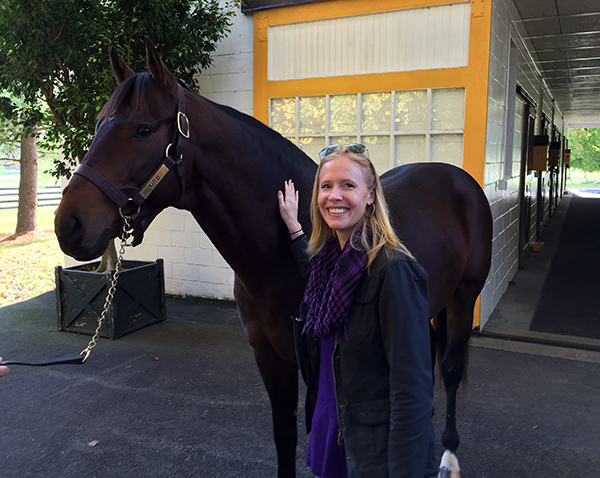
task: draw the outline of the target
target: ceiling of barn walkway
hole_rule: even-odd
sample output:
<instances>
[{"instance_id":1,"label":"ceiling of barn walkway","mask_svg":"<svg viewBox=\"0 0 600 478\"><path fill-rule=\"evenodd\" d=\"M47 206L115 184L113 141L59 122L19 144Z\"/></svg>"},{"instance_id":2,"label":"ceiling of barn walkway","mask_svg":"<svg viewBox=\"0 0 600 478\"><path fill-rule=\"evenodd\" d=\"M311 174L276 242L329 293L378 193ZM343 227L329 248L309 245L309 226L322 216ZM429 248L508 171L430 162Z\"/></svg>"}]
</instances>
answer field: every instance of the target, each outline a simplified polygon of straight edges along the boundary
<instances>
[{"instance_id":1,"label":"ceiling of barn walkway","mask_svg":"<svg viewBox=\"0 0 600 478\"><path fill-rule=\"evenodd\" d=\"M514 0L522 19L521 24L526 35L523 39L530 49L538 69L570 127L587 126L600 126L600 0Z\"/></svg>"}]
</instances>

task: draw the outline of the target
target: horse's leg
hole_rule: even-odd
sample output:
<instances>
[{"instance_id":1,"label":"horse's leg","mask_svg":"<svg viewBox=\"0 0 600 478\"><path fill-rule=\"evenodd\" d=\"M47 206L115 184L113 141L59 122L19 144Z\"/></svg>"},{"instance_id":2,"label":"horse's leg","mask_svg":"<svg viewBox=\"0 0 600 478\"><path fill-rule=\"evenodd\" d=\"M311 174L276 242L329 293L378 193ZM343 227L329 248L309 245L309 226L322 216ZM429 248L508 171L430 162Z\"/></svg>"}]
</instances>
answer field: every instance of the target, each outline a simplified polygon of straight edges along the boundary
<instances>
[{"instance_id":1,"label":"horse's leg","mask_svg":"<svg viewBox=\"0 0 600 478\"><path fill-rule=\"evenodd\" d=\"M284 292L281 296L273 296L268 300L263 296L252 294L236 274L234 288L234 293L241 321L254 354L256 362L271 403L273 431L278 463L278 478L295 478L296 471L297 424L296 419L298 399L298 370L296 359L290 310L297 310L297 303L289 306L288 301L293 301L293 295ZM277 310L272 314L269 310L269 304L278 304Z\"/></svg>"},{"instance_id":2,"label":"horse's leg","mask_svg":"<svg viewBox=\"0 0 600 478\"><path fill-rule=\"evenodd\" d=\"M447 445L450 440L446 437L447 431L454 429L456 447L458 447L458 435L456 431L455 414L455 398L457 388L448 389L448 382L444 379L447 396L447 414L446 412L447 422L442 441L446 449L442 457L440 464L438 478L460 478L460 468L455 454L449 450ZM444 369L443 364L443 359L446 353L448 341L448 315L445 307L438 314L435 319L435 333L437 356L440 361L440 368ZM449 391L454 389L454 395Z\"/></svg>"},{"instance_id":3,"label":"horse's leg","mask_svg":"<svg viewBox=\"0 0 600 478\"><path fill-rule=\"evenodd\" d=\"M274 439L276 447L278 460L278 478L295 478L297 435L297 424L296 419L298 396L298 372L297 365L281 358L266 339L259 345L253 345L255 358L257 364L271 402Z\"/></svg>"},{"instance_id":4,"label":"horse's leg","mask_svg":"<svg viewBox=\"0 0 600 478\"><path fill-rule=\"evenodd\" d=\"M452 471L452 477L459 476L459 466L455 454L460 442L456 426L456 396L466 368L469 339L471 335L474 305L477 295L471 286L460 284L446 308L438 317L438 325L442 328L440 350L443 354L441 360L441 367L446 393L446 422L445 429L442 435L442 443L446 450L441 464L440 471Z\"/></svg>"},{"instance_id":5,"label":"horse's leg","mask_svg":"<svg viewBox=\"0 0 600 478\"><path fill-rule=\"evenodd\" d=\"M472 331L472 323L475 300L469 290L460 285L446 308L446 334L447 339L441 360L441 367L446 393L446 426L442 436L442 443L445 448L455 453L459 445L459 438L456 428L456 397L459 386L462 380L466 365L469 339Z\"/></svg>"}]
</instances>

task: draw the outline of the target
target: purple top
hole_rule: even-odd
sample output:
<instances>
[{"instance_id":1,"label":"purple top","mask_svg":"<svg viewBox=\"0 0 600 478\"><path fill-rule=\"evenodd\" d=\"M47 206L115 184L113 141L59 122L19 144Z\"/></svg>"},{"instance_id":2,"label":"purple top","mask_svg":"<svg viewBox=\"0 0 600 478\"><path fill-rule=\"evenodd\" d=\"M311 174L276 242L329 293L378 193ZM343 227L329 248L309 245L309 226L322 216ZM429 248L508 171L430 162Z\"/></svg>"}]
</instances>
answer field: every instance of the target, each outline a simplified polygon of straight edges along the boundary
<instances>
[{"instance_id":1,"label":"purple top","mask_svg":"<svg viewBox=\"0 0 600 478\"><path fill-rule=\"evenodd\" d=\"M339 430L332 364L332 357L335 345L335 336L325 339L321 339L320 363L317 400L312 422L312 429L309 440L307 463L313 474L321 478L348 478L346 465L345 450L343 446L338 445L338 434Z\"/></svg>"}]
</instances>

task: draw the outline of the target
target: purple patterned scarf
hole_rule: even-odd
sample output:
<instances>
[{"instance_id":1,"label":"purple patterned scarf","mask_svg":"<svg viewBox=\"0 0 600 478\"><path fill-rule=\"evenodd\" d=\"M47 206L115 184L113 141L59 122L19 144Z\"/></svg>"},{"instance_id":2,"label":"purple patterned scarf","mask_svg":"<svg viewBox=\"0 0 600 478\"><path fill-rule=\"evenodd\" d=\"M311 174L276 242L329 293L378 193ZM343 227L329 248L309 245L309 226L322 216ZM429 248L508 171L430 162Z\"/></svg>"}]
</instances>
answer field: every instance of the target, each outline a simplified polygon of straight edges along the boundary
<instances>
[{"instance_id":1,"label":"purple patterned scarf","mask_svg":"<svg viewBox=\"0 0 600 478\"><path fill-rule=\"evenodd\" d=\"M359 247L360 239L360 231L356 232L351 239L355 247L351 246L349 240L343 250L340 249L338 239L334 237L330 239L316 257L305 292L301 309L301 316L307 320L307 314L312 313L312 322L309 327L314 330L314 337L324 339L331 337L346 321L355 290L368 262L368 257L366 251Z\"/></svg>"}]
</instances>

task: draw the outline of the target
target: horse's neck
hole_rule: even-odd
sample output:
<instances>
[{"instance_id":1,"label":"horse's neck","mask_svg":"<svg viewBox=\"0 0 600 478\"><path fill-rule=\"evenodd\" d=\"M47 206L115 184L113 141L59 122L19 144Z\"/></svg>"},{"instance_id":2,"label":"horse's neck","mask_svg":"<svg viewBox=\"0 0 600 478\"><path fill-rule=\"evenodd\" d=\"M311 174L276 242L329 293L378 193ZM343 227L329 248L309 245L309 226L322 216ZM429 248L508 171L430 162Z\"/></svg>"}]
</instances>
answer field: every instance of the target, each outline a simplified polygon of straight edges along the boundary
<instances>
[{"instance_id":1,"label":"horse's neck","mask_svg":"<svg viewBox=\"0 0 600 478\"><path fill-rule=\"evenodd\" d=\"M205 112L200 120L203 124L199 136L204 142L187 149L194 156L191 183L186 190L187 206L205 232L239 277L252 277L261 272L269 274L270 269L277 269L288 258L289 236L278 211L277 191L283 189L285 179L292 179L301 194L301 221L309 228L307 213L316 165L298 150L291 148L287 141L266 131L262 127L245 124L237 118L229 118L211 108L211 115Z\"/></svg>"}]
</instances>

